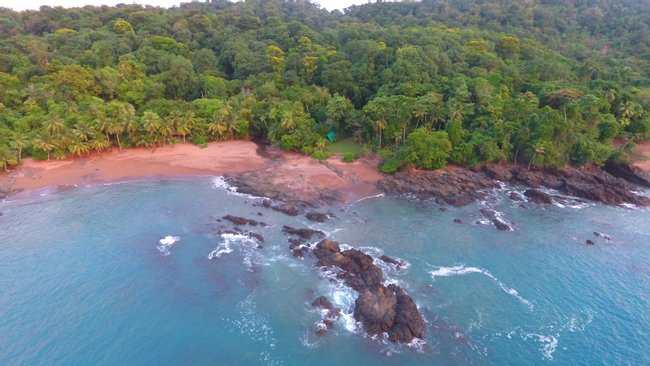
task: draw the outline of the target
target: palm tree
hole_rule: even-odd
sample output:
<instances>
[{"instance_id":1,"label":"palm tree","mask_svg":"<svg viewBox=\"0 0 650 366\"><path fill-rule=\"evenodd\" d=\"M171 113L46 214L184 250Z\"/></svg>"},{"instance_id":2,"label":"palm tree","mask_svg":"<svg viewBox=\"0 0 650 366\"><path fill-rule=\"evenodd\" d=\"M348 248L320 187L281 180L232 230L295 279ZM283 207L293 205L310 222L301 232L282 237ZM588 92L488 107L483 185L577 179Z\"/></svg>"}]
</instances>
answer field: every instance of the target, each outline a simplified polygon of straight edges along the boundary
<instances>
[{"instance_id":1,"label":"palm tree","mask_svg":"<svg viewBox=\"0 0 650 366\"><path fill-rule=\"evenodd\" d=\"M190 134L192 130L195 126L197 121L196 118L192 112L189 112L181 117L177 125L177 129L178 133L182 136L184 142L186 142L186 136Z\"/></svg>"},{"instance_id":2,"label":"palm tree","mask_svg":"<svg viewBox=\"0 0 650 366\"><path fill-rule=\"evenodd\" d=\"M68 150L70 153L78 155L80 157L84 154L88 153L91 149L90 144L78 138L72 140L68 146Z\"/></svg>"},{"instance_id":3,"label":"palm tree","mask_svg":"<svg viewBox=\"0 0 650 366\"><path fill-rule=\"evenodd\" d=\"M102 114L98 119L98 125L97 123L98 130L106 136L106 141L110 141L109 133L110 125L110 121L107 117Z\"/></svg>"},{"instance_id":4,"label":"palm tree","mask_svg":"<svg viewBox=\"0 0 650 366\"><path fill-rule=\"evenodd\" d=\"M628 120L633 120L641 114L643 113L643 107L639 104L632 101L627 101L626 103L622 104L619 108L620 117L630 119Z\"/></svg>"},{"instance_id":5,"label":"palm tree","mask_svg":"<svg viewBox=\"0 0 650 366\"><path fill-rule=\"evenodd\" d=\"M9 148L5 145L1 145L0 148L0 167L1 167L7 172L9 166L18 164L18 160L16 157Z\"/></svg>"},{"instance_id":6,"label":"palm tree","mask_svg":"<svg viewBox=\"0 0 650 366\"><path fill-rule=\"evenodd\" d=\"M74 127L71 132L76 137L82 141L87 141L95 137L96 133L95 129L90 126L87 122L79 121Z\"/></svg>"},{"instance_id":7,"label":"palm tree","mask_svg":"<svg viewBox=\"0 0 650 366\"><path fill-rule=\"evenodd\" d=\"M30 146L31 145L31 141L29 137L25 134L18 132L17 132L13 135L11 143L11 147L17 150L18 158L19 163L22 159L22 153L23 149Z\"/></svg>"},{"instance_id":8,"label":"palm tree","mask_svg":"<svg viewBox=\"0 0 650 366\"><path fill-rule=\"evenodd\" d=\"M173 122L169 119L163 119L161 125L159 132L164 141L171 142L171 137L172 137L174 133L174 129Z\"/></svg>"},{"instance_id":9,"label":"palm tree","mask_svg":"<svg viewBox=\"0 0 650 366\"><path fill-rule=\"evenodd\" d=\"M89 149L90 148L94 150L98 152L96 153L101 153L102 150L107 150L109 149L111 145L109 141L105 139L101 138L95 138L89 141L88 142Z\"/></svg>"},{"instance_id":10,"label":"palm tree","mask_svg":"<svg viewBox=\"0 0 650 366\"><path fill-rule=\"evenodd\" d=\"M108 126L106 130L108 134L113 135L115 135L118 143L118 147L120 151L122 151L120 139L120 135L124 130L124 125L119 121L115 120L111 120L108 122Z\"/></svg>"},{"instance_id":11,"label":"palm tree","mask_svg":"<svg viewBox=\"0 0 650 366\"><path fill-rule=\"evenodd\" d=\"M280 125L282 129L288 131L292 130L297 127L296 126L296 121L292 113L290 112L285 112L282 114L282 118L280 124Z\"/></svg>"},{"instance_id":12,"label":"palm tree","mask_svg":"<svg viewBox=\"0 0 650 366\"><path fill-rule=\"evenodd\" d=\"M144 128L146 132L152 136L157 133L161 126L161 118L157 113L149 111L145 111L143 115L141 120Z\"/></svg>"},{"instance_id":13,"label":"palm tree","mask_svg":"<svg viewBox=\"0 0 650 366\"><path fill-rule=\"evenodd\" d=\"M328 140L324 139L325 138L320 138L316 143L316 148L318 148L321 154L323 153L323 149L328 146Z\"/></svg>"},{"instance_id":14,"label":"palm tree","mask_svg":"<svg viewBox=\"0 0 650 366\"><path fill-rule=\"evenodd\" d=\"M528 166L528 170L530 170L531 166L537 155L541 155L545 154L545 145L547 145L543 142L537 142L533 147L534 153L530 161Z\"/></svg>"},{"instance_id":15,"label":"palm tree","mask_svg":"<svg viewBox=\"0 0 650 366\"><path fill-rule=\"evenodd\" d=\"M50 161L51 155L51 153L57 146L53 140L50 136L41 136L35 140L34 143L34 147L35 147L44 151L47 153L47 160Z\"/></svg>"},{"instance_id":16,"label":"palm tree","mask_svg":"<svg viewBox=\"0 0 650 366\"><path fill-rule=\"evenodd\" d=\"M375 121L374 122L374 127L377 132L379 140L379 145L381 149L382 143L382 131L388 127L388 124L386 120L383 115L380 118Z\"/></svg>"},{"instance_id":17,"label":"palm tree","mask_svg":"<svg viewBox=\"0 0 650 366\"><path fill-rule=\"evenodd\" d=\"M48 118L44 121L43 126L44 130L51 136L56 135L60 133L65 129L65 125L62 120L62 119L55 115L48 115Z\"/></svg>"},{"instance_id":18,"label":"palm tree","mask_svg":"<svg viewBox=\"0 0 650 366\"><path fill-rule=\"evenodd\" d=\"M207 128L209 133L214 136L218 138L224 137L223 136L227 130L226 126L219 118L215 117L207 124Z\"/></svg>"}]
</instances>

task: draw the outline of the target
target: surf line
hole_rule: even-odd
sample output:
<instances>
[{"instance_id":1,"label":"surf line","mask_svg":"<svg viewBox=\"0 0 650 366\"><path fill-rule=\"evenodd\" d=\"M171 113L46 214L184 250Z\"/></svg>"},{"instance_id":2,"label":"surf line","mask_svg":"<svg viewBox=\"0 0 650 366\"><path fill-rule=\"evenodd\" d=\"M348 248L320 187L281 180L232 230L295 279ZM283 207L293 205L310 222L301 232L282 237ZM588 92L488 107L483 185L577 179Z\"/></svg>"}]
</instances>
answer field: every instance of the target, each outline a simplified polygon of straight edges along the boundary
<instances>
[{"instance_id":1,"label":"surf line","mask_svg":"<svg viewBox=\"0 0 650 366\"><path fill-rule=\"evenodd\" d=\"M471 273L477 273L482 274L496 282L503 291L516 298L522 303L528 307L531 312L535 309L532 302L521 296L517 290L507 286L501 281L487 270L476 267L467 267L463 264L452 267L431 266L437 269L429 272L433 280L437 277L446 277L470 274Z\"/></svg>"}]
</instances>

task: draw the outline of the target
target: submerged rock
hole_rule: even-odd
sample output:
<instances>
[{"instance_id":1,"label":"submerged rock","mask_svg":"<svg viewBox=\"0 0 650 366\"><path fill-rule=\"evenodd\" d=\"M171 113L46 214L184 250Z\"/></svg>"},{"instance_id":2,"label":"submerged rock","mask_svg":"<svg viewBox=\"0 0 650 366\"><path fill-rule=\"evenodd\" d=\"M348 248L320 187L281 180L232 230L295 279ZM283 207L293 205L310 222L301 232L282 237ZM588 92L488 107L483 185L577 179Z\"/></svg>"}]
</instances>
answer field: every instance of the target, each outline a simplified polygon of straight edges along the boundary
<instances>
[{"instance_id":1,"label":"submerged rock","mask_svg":"<svg viewBox=\"0 0 650 366\"><path fill-rule=\"evenodd\" d=\"M223 219L231 222L236 225L244 225L257 226L259 225L264 226L268 226L264 222L260 222L252 219L248 219L231 215L225 215L227 216L223 216Z\"/></svg>"},{"instance_id":2,"label":"submerged rock","mask_svg":"<svg viewBox=\"0 0 650 366\"><path fill-rule=\"evenodd\" d=\"M379 258L385 263L395 265L398 269L404 266L404 263L400 261L394 259L385 255L383 255Z\"/></svg>"},{"instance_id":3,"label":"submerged rock","mask_svg":"<svg viewBox=\"0 0 650 366\"><path fill-rule=\"evenodd\" d=\"M326 221L329 217L327 214L323 213L314 212L310 212L305 215L305 216L308 220L322 223Z\"/></svg>"},{"instance_id":4,"label":"submerged rock","mask_svg":"<svg viewBox=\"0 0 650 366\"><path fill-rule=\"evenodd\" d=\"M594 231L593 234L598 237L600 237L608 241L610 241L613 239L608 235L600 232Z\"/></svg>"},{"instance_id":5,"label":"submerged rock","mask_svg":"<svg viewBox=\"0 0 650 366\"><path fill-rule=\"evenodd\" d=\"M310 240L315 236L319 238L324 238L325 234L319 230L315 230L307 228L302 228L298 229L285 225L282 229L283 232L290 235L294 235L306 240Z\"/></svg>"},{"instance_id":6,"label":"submerged rock","mask_svg":"<svg viewBox=\"0 0 650 366\"><path fill-rule=\"evenodd\" d=\"M586 242L587 245L595 245L594 241L593 241L589 239L587 239Z\"/></svg>"},{"instance_id":7,"label":"submerged rock","mask_svg":"<svg viewBox=\"0 0 650 366\"><path fill-rule=\"evenodd\" d=\"M300 210L295 204L287 203L283 203L283 204L275 206L271 206L271 209L285 214L289 216L295 216L299 215L300 211Z\"/></svg>"}]
</instances>

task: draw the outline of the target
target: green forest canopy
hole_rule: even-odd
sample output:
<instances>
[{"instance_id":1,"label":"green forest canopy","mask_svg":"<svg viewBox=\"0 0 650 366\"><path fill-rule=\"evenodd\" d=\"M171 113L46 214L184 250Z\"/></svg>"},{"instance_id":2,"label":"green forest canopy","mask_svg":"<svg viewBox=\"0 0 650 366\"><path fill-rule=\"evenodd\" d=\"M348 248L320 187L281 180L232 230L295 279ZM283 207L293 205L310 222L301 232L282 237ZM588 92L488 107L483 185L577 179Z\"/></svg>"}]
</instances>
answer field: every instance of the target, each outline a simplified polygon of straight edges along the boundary
<instances>
[{"instance_id":1,"label":"green forest canopy","mask_svg":"<svg viewBox=\"0 0 650 366\"><path fill-rule=\"evenodd\" d=\"M153 146L180 140L203 144L209 140L244 138L266 139L283 149L321 154L329 130L369 143L388 158L383 170L392 172L405 164L432 170L449 162L470 165L501 160L550 167L602 163L612 156L613 138L650 139L650 2L646 0L542 0L538 1L430 0L414 2L368 4L330 13L306 1L254 0L237 3L215 0L208 3L191 3L168 9L131 5L73 8L41 7L39 11L16 12L0 8L0 167L18 164L23 157L60 158L127 146Z\"/></svg>"}]
</instances>

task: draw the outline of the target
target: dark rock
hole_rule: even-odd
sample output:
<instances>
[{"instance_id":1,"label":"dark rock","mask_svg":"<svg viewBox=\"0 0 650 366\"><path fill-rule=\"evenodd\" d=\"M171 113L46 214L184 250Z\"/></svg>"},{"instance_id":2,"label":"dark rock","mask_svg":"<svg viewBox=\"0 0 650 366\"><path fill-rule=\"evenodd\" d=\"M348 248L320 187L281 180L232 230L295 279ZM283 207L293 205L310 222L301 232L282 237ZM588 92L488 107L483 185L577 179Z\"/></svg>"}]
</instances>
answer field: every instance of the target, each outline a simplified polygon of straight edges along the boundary
<instances>
[{"instance_id":1,"label":"dark rock","mask_svg":"<svg viewBox=\"0 0 650 366\"><path fill-rule=\"evenodd\" d=\"M231 230L219 230L218 232L217 230L217 235L229 234L234 235L240 234L240 232L239 231Z\"/></svg>"},{"instance_id":2,"label":"dark rock","mask_svg":"<svg viewBox=\"0 0 650 366\"><path fill-rule=\"evenodd\" d=\"M256 226L260 225L263 226L267 226L265 223L256 221L256 220L239 217L231 215L227 215L222 218L225 220L227 220L231 222L236 225L247 225Z\"/></svg>"},{"instance_id":3,"label":"dark rock","mask_svg":"<svg viewBox=\"0 0 650 366\"><path fill-rule=\"evenodd\" d=\"M648 188L650 188L650 176L640 168L627 164L623 164L611 162L607 162L604 166L604 170L610 174L614 176L625 180L631 183Z\"/></svg>"},{"instance_id":4,"label":"dark rock","mask_svg":"<svg viewBox=\"0 0 650 366\"><path fill-rule=\"evenodd\" d=\"M364 328L371 336L381 334L385 332L389 334L389 340L393 342L407 343L411 341L415 338L424 338L425 323L414 302L401 288L393 284L386 287L381 285L371 289L364 290L356 300L354 314L355 319L363 324Z\"/></svg>"},{"instance_id":5,"label":"dark rock","mask_svg":"<svg viewBox=\"0 0 650 366\"><path fill-rule=\"evenodd\" d=\"M313 301L311 305L314 307L319 307L325 309L330 310L334 308L333 304L330 302L328 298L324 296L320 296Z\"/></svg>"},{"instance_id":6,"label":"dark rock","mask_svg":"<svg viewBox=\"0 0 650 366\"><path fill-rule=\"evenodd\" d=\"M385 255L383 255L379 258L385 263L394 265L398 268L401 268L404 264L403 262L399 261Z\"/></svg>"},{"instance_id":7,"label":"dark rock","mask_svg":"<svg viewBox=\"0 0 650 366\"><path fill-rule=\"evenodd\" d=\"M263 213L261 212L257 212L258 217L259 216L263 216Z\"/></svg>"},{"instance_id":8,"label":"dark rock","mask_svg":"<svg viewBox=\"0 0 650 366\"><path fill-rule=\"evenodd\" d=\"M511 168L507 165L503 165L489 164L484 167L484 171L490 178L501 181L506 182L510 181L513 176Z\"/></svg>"},{"instance_id":9,"label":"dark rock","mask_svg":"<svg viewBox=\"0 0 650 366\"><path fill-rule=\"evenodd\" d=\"M304 258L304 257L308 251L308 249L304 247L299 247L292 250L292 254L294 258Z\"/></svg>"},{"instance_id":10,"label":"dark rock","mask_svg":"<svg viewBox=\"0 0 650 366\"><path fill-rule=\"evenodd\" d=\"M588 239L586 241L587 246L588 245L595 245L595 244L592 240Z\"/></svg>"},{"instance_id":11,"label":"dark rock","mask_svg":"<svg viewBox=\"0 0 650 366\"><path fill-rule=\"evenodd\" d=\"M507 222L500 218L496 218L492 220L493 224L495 225L498 230L507 231L514 231L514 230L511 225Z\"/></svg>"},{"instance_id":12,"label":"dark rock","mask_svg":"<svg viewBox=\"0 0 650 366\"><path fill-rule=\"evenodd\" d=\"M448 208L444 207L439 207L439 211L445 212L448 211Z\"/></svg>"},{"instance_id":13,"label":"dark rock","mask_svg":"<svg viewBox=\"0 0 650 366\"><path fill-rule=\"evenodd\" d=\"M511 192L509 195L509 197L511 200L519 202L524 200L523 196L520 194L516 192Z\"/></svg>"},{"instance_id":14,"label":"dark rock","mask_svg":"<svg viewBox=\"0 0 650 366\"><path fill-rule=\"evenodd\" d=\"M315 236L319 238L324 238L325 234L321 231L305 228L297 229L286 225L281 229L284 233L297 236L306 240L310 240L311 238Z\"/></svg>"},{"instance_id":15,"label":"dark rock","mask_svg":"<svg viewBox=\"0 0 650 366\"><path fill-rule=\"evenodd\" d=\"M260 234L259 233L247 232L246 234L249 238L257 240L259 243L263 243L265 242L265 238Z\"/></svg>"},{"instance_id":16,"label":"dark rock","mask_svg":"<svg viewBox=\"0 0 650 366\"><path fill-rule=\"evenodd\" d=\"M322 223L328 220L328 215L323 213L313 212L309 212L311 213L307 213L305 216L308 220Z\"/></svg>"},{"instance_id":17,"label":"dark rock","mask_svg":"<svg viewBox=\"0 0 650 366\"><path fill-rule=\"evenodd\" d=\"M300 212L300 210L296 205L288 203L286 203L276 206L272 206L271 208L276 211L281 212L289 216L297 216Z\"/></svg>"},{"instance_id":18,"label":"dark rock","mask_svg":"<svg viewBox=\"0 0 650 366\"><path fill-rule=\"evenodd\" d=\"M527 189L524 194L529 200L530 201L537 204L552 204L553 202L552 196L544 192L537 189Z\"/></svg>"},{"instance_id":19,"label":"dark rock","mask_svg":"<svg viewBox=\"0 0 650 366\"><path fill-rule=\"evenodd\" d=\"M293 250L304 244L304 240L299 239L295 238L291 238L287 241L289 241L289 249L292 250Z\"/></svg>"},{"instance_id":20,"label":"dark rock","mask_svg":"<svg viewBox=\"0 0 650 366\"><path fill-rule=\"evenodd\" d=\"M491 220L493 220L498 217L498 213L495 210L487 208L482 208L480 211L485 217Z\"/></svg>"},{"instance_id":21,"label":"dark rock","mask_svg":"<svg viewBox=\"0 0 650 366\"><path fill-rule=\"evenodd\" d=\"M327 240L319 242L313 252L318 259L317 266L337 267L343 271L337 275L349 286L361 294L355 301L354 317L357 321L361 322L368 334L373 335L388 333L390 341L406 343L411 341L415 338L423 338L425 329L424 321L411 297L407 295L402 288L393 284L387 286L383 286L383 273L375 265L372 257L356 249L352 249L341 252L338 243Z\"/></svg>"},{"instance_id":22,"label":"dark rock","mask_svg":"<svg viewBox=\"0 0 650 366\"><path fill-rule=\"evenodd\" d=\"M455 207L460 207L465 206L471 204L474 200L473 196L462 194L464 195L457 195L445 198L444 201L448 204Z\"/></svg>"},{"instance_id":23,"label":"dark rock","mask_svg":"<svg viewBox=\"0 0 650 366\"><path fill-rule=\"evenodd\" d=\"M269 199L264 199L262 202L262 206L266 208L270 208L272 205L272 201Z\"/></svg>"},{"instance_id":24,"label":"dark rock","mask_svg":"<svg viewBox=\"0 0 650 366\"><path fill-rule=\"evenodd\" d=\"M463 223L463 220L458 218L455 218L453 221L454 223L461 224Z\"/></svg>"}]
</instances>

